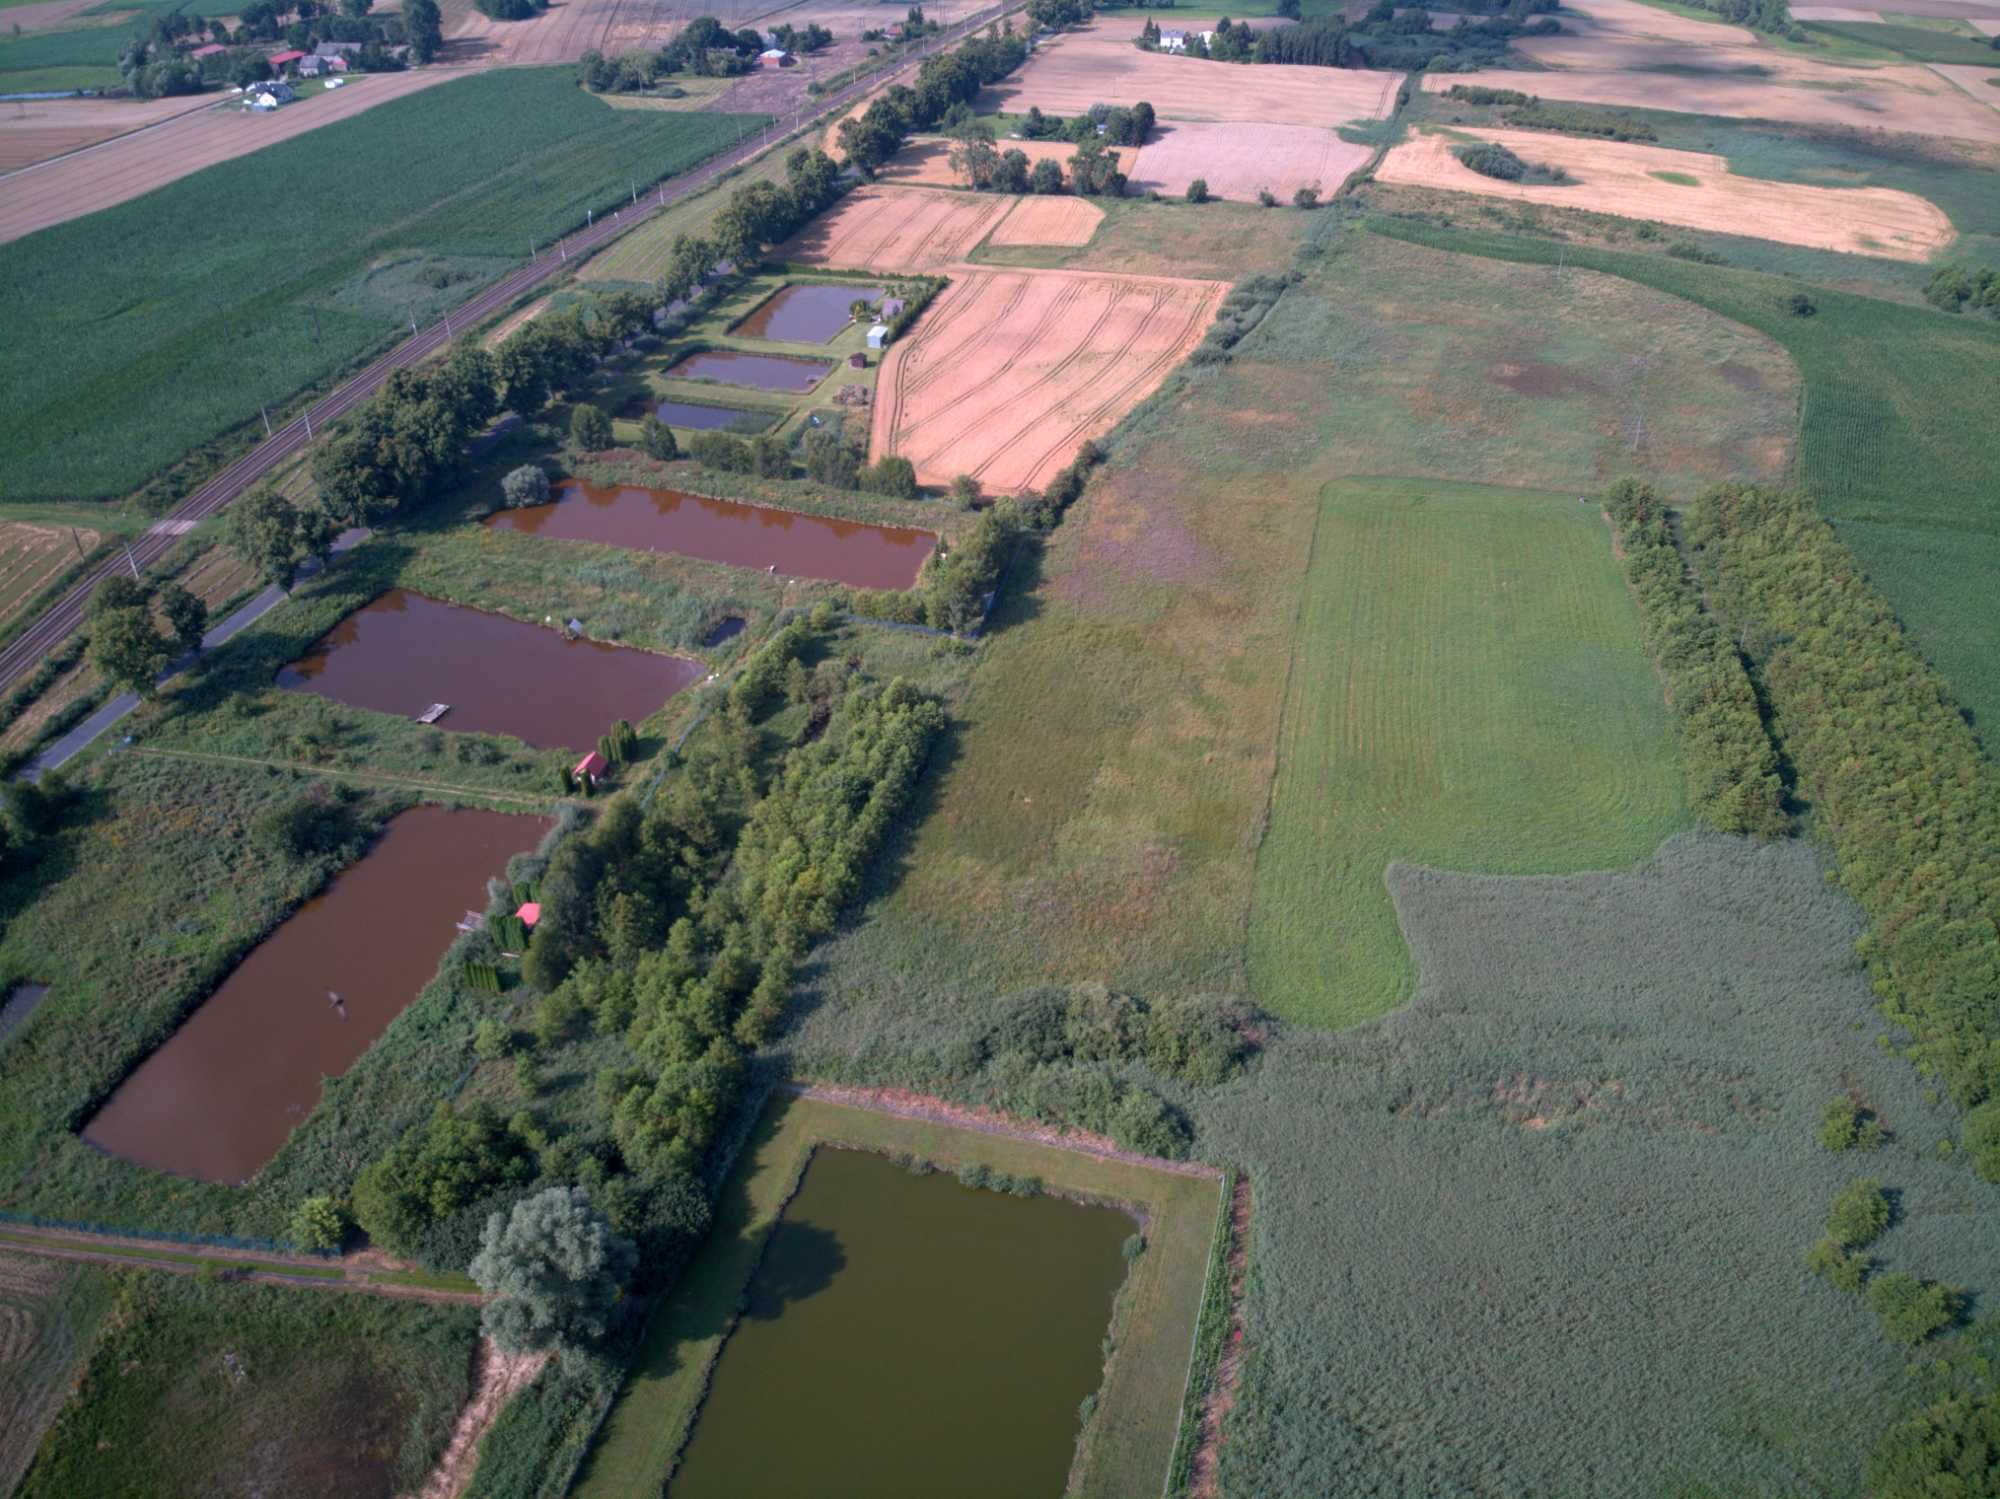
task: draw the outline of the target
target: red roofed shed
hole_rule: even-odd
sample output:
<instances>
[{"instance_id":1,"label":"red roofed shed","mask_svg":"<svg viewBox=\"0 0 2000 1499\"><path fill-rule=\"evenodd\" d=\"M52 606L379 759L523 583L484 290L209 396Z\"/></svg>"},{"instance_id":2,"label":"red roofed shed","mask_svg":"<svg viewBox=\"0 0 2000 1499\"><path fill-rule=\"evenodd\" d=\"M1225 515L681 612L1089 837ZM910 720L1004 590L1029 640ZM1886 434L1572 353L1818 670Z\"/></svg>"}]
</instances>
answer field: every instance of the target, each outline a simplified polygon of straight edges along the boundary
<instances>
[{"instance_id":1,"label":"red roofed shed","mask_svg":"<svg viewBox=\"0 0 2000 1499\"><path fill-rule=\"evenodd\" d=\"M289 50L269 55L267 60L273 68L281 71L286 67L295 64L309 54L301 50Z\"/></svg>"},{"instance_id":2,"label":"red roofed shed","mask_svg":"<svg viewBox=\"0 0 2000 1499\"><path fill-rule=\"evenodd\" d=\"M602 776L608 768L608 763L600 753L593 750L580 759L573 768L572 774L580 783L586 779L593 781Z\"/></svg>"},{"instance_id":3,"label":"red roofed shed","mask_svg":"<svg viewBox=\"0 0 2000 1499\"><path fill-rule=\"evenodd\" d=\"M211 43L193 49L188 55L192 58L199 59L223 54L230 49L220 44Z\"/></svg>"},{"instance_id":4,"label":"red roofed shed","mask_svg":"<svg viewBox=\"0 0 2000 1499\"><path fill-rule=\"evenodd\" d=\"M521 904L515 914L523 923L527 927L531 929L538 923L541 912L540 902L529 901Z\"/></svg>"}]
</instances>

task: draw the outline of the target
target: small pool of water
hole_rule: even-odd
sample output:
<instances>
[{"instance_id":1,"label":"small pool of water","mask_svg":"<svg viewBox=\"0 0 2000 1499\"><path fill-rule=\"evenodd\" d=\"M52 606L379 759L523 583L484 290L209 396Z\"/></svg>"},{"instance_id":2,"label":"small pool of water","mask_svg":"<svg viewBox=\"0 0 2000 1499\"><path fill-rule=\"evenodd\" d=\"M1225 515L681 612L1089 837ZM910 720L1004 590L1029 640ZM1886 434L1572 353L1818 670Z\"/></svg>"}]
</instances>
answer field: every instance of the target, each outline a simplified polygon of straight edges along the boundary
<instances>
[{"instance_id":1,"label":"small pool of water","mask_svg":"<svg viewBox=\"0 0 2000 1499\"><path fill-rule=\"evenodd\" d=\"M278 673L278 686L313 693L361 708L414 717L436 702L450 705L439 729L508 734L538 748L588 749L621 717L635 722L658 710L668 698L707 674L698 660L565 637L558 631L393 588L342 620L304 656Z\"/></svg>"},{"instance_id":2,"label":"small pool of water","mask_svg":"<svg viewBox=\"0 0 2000 1499\"><path fill-rule=\"evenodd\" d=\"M1121 1211L1046 1198L1022 1199L963 1186L946 1174L917 1177L880 1156L822 1146L775 1231L749 1289L747 1312L726 1344L668 1499L736 1499L748 1495L850 1496L854 1499L1054 1499L1062 1493L1077 1434L1077 1406L1101 1382L1102 1340L1125 1269L1120 1250L1136 1224Z\"/></svg>"},{"instance_id":3,"label":"small pool of water","mask_svg":"<svg viewBox=\"0 0 2000 1499\"><path fill-rule=\"evenodd\" d=\"M833 367L829 361L782 355L755 354L731 350L710 350L687 356L665 372L667 378L712 381L758 389L800 393L811 390Z\"/></svg>"},{"instance_id":4,"label":"small pool of water","mask_svg":"<svg viewBox=\"0 0 2000 1499\"><path fill-rule=\"evenodd\" d=\"M9 1035L23 1025L48 993L48 985L32 982L21 982L5 992L4 1002L0 1002L0 1042L4 1042Z\"/></svg>"},{"instance_id":5,"label":"small pool of water","mask_svg":"<svg viewBox=\"0 0 2000 1499\"><path fill-rule=\"evenodd\" d=\"M795 577L817 578L869 589L906 589L914 584L937 539L932 532L847 521L661 489L632 486L602 487L571 480L559 485L554 503L495 512L485 524L555 539L581 540L676 554Z\"/></svg>"},{"instance_id":6,"label":"small pool of water","mask_svg":"<svg viewBox=\"0 0 2000 1499\"><path fill-rule=\"evenodd\" d=\"M760 432L770 425L773 414L745 409L668 400L655 404L652 409L658 420L668 425L690 430L717 430L748 433Z\"/></svg>"},{"instance_id":7,"label":"small pool of water","mask_svg":"<svg viewBox=\"0 0 2000 1499\"><path fill-rule=\"evenodd\" d=\"M702 641L704 648L714 648L742 634L746 626L746 621L740 616L729 616L719 621Z\"/></svg>"},{"instance_id":8,"label":"small pool of water","mask_svg":"<svg viewBox=\"0 0 2000 1499\"><path fill-rule=\"evenodd\" d=\"M364 857L279 925L120 1086L82 1131L84 1140L113 1155L166 1172L224 1184L246 1181L265 1165L320 1099L324 1077L344 1073L427 984L466 912L484 910L487 880L502 873L510 856L533 847L547 825L542 818L424 805L396 816Z\"/></svg>"},{"instance_id":9,"label":"small pool of water","mask_svg":"<svg viewBox=\"0 0 2000 1499\"><path fill-rule=\"evenodd\" d=\"M737 336L788 342L825 343L853 322L849 310L856 301L866 301L871 307L879 305L884 293L880 286L795 283L781 289L761 304L730 331Z\"/></svg>"}]
</instances>

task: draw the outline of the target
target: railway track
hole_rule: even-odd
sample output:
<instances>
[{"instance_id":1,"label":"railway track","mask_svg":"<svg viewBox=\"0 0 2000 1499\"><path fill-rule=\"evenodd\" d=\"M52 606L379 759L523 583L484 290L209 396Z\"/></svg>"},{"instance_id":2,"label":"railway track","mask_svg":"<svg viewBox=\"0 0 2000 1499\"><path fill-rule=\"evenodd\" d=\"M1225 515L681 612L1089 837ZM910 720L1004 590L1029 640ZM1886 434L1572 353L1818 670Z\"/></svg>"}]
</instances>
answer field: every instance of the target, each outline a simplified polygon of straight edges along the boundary
<instances>
[{"instance_id":1,"label":"railway track","mask_svg":"<svg viewBox=\"0 0 2000 1499\"><path fill-rule=\"evenodd\" d=\"M373 395L395 370L420 362L527 291L567 272L571 249L582 259L784 140L841 113L875 89L939 49L996 20L1017 6L1011 1L984 10L944 30L928 49L879 72L868 73L817 101L816 110L787 132L778 121L697 167L650 189L652 196L560 239L554 247L497 281L429 327L414 333L208 480L120 554L100 565L0 650L0 692L9 689L80 627L89 596L108 575L129 568L142 571L163 556L189 527L216 514L305 447L321 431Z\"/></svg>"}]
</instances>

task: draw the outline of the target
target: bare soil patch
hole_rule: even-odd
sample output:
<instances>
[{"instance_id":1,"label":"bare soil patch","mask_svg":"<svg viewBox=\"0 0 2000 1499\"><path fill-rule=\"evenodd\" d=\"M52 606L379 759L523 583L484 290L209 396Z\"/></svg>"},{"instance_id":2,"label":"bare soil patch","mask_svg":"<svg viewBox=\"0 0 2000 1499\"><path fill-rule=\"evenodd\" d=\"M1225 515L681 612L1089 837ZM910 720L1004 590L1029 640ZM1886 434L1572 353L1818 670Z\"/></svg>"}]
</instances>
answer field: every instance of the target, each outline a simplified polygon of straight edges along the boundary
<instances>
[{"instance_id":1,"label":"bare soil patch","mask_svg":"<svg viewBox=\"0 0 2000 1499\"><path fill-rule=\"evenodd\" d=\"M216 104L218 96L211 94L152 100L65 99L18 102L0 107L0 173L13 171Z\"/></svg>"},{"instance_id":2,"label":"bare soil patch","mask_svg":"<svg viewBox=\"0 0 2000 1499\"><path fill-rule=\"evenodd\" d=\"M988 244L996 246L1080 246L1088 244L1103 220L1103 211L1086 199L1070 196L1019 197L1012 210L989 237Z\"/></svg>"},{"instance_id":3,"label":"bare soil patch","mask_svg":"<svg viewBox=\"0 0 2000 1499\"><path fill-rule=\"evenodd\" d=\"M11 621L56 574L88 554L98 543L99 534L93 530L62 527L19 522L0 522L0 625Z\"/></svg>"},{"instance_id":4,"label":"bare soil patch","mask_svg":"<svg viewBox=\"0 0 2000 1499\"><path fill-rule=\"evenodd\" d=\"M487 63L510 65L544 65L575 61L587 50L597 50L609 58L637 50L655 50L666 43L692 13L665 0L552 0L546 10L525 21L494 21L468 5L454 27L447 19L447 35L465 57Z\"/></svg>"},{"instance_id":5,"label":"bare soil patch","mask_svg":"<svg viewBox=\"0 0 2000 1499\"><path fill-rule=\"evenodd\" d=\"M1959 64L1931 64L1931 70L1960 89L1970 98L1985 106L1989 111L2000 115L2000 70Z\"/></svg>"},{"instance_id":6,"label":"bare soil patch","mask_svg":"<svg viewBox=\"0 0 2000 1499\"><path fill-rule=\"evenodd\" d=\"M1921 262L1952 241L1952 223L1938 207L1915 195L1889 188L1833 188L1737 176L1722 156L1635 144L1514 130L1453 131L1503 145L1525 160L1566 169L1573 180L1563 184L1532 184L1502 181L1471 170L1453 154L1453 136L1422 132L1391 150L1376 173L1384 183L1443 189L1634 218L1844 252Z\"/></svg>"},{"instance_id":7,"label":"bare soil patch","mask_svg":"<svg viewBox=\"0 0 2000 1499\"><path fill-rule=\"evenodd\" d=\"M783 259L843 268L895 271L931 270L963 260L1005 216L1014 201L1010 197L898 187L868 187L855 192L812 222L777 254Z\"/></svg>"},{"instance_id":8,"label":"bare soil patch","mask_svg":"<svg viewBox=\"0 0 2000 1499\"><path fill-rule=\"evenodd\" d=\"M469 75L467 68L435 67L356 78L345 87L266 114L224 109L198 111L138 133L23 171L8 179L0 200L0 243L124 202L198 170L355 115L385 102Z\"/></svg>"},{"instance_id":9,"label":"bare soil patch","mask_svg":"<svg viewBox=\"0 0 2000 1499\"><path fill-rule=\"evenodd\" d=\"M1070 460L1081 441L1103 434L1157 386L1204 334L1227 287L1221 283L1072 272L975 270L962 272L905 340L892 348L882 365L873 425L873 452L909 457L924 483L942 483L969 472L995 494L1041 486Z\"/></svg>"},{"instance_id":10,"label":"bare soil patch","mask_svg":"<svg viewBox=\"0 0 2000 1499\"><path fill-rule=\"evenodd\" d=\"M1161 119L1332 126L1385 117L1391 109L1402 74L1382 71L1283 65L1250 66L1146 52L1131 45L1145 19L1139 12L1118 12L1044 42L1023 69L987 92L985 100L1008 113L1025 113L1031 105L1062 116L1078 114L1098 102L1151 102ZM1172 23L1185 28L1200 23L1175 13Z\"/></svg>"},{"instance_id":11,"label":"bare soil patch","mask_svg":"<svg viewBox=\"0 0 2000 1499\"><path fill-rule=\"evenodd\" d=\"M1212 195L1234 200L1254 200L1259 190L1268 190L1287 205L1300 187L1316 187L1328 197L1369 160L1374 148L1345 141L1334 131L1316 126L1238 123L1196 124L1183 122L1164 125L1155 139L1141 149L1130 175L1134 189L1181 196L1195 178L1203 179Z\"/></svg>"},{"instance_id":12,"label":"bare soil patch","mask_svg":"<svg viewBox=\"0 0 2000 1499\"><path fill-rule=\"evenodd\" d=\"M489 1338L481 1338L476 1355L472 1396L461 1412L443 1456L418 1495L418 1499L458 1499L470 1483L476 1468L479 1444L509 1400L534 1380L550 1356L546 1353L504 1354Z\"/></svg>"}]
</instances>

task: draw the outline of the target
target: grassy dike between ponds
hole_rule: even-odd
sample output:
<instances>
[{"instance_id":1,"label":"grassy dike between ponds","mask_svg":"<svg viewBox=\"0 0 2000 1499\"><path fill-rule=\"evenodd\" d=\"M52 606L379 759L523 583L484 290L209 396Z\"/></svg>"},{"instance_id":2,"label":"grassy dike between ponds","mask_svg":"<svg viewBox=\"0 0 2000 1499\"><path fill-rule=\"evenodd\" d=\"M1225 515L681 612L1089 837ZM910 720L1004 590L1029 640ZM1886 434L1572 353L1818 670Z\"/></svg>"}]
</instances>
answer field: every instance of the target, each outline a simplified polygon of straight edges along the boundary
<instances>
[{"instance_id":1,"label":"grassy dike between ponds","mask_svg":"<svg viewBox=\"0 0 2000 1499\"><path fill-rule=\"evenodd\" d=\"M1049 1191L1134 1207L1145 1213L1147 1246L1118 1293L1109 1333L1116 1346L1070 1492L1080 1495L1125 1496L1158 1493L1170 1459L1221 1190L1218 1178L1175 1173L1002 1136L780 1092L758 1125L719 1197L714 1226L669 1298L655 1308L626 1382L572 1493L579 1499L655 1499L691 1434L713 1370L762 1253L817 1146L836 1145L883 1153L908 1152L948 1169L977 1164L994 1171L1042 1177Z\"/></svg>"}]
</instances>

